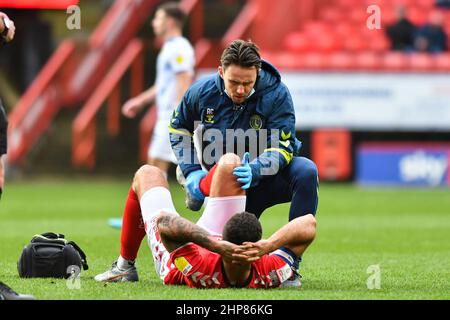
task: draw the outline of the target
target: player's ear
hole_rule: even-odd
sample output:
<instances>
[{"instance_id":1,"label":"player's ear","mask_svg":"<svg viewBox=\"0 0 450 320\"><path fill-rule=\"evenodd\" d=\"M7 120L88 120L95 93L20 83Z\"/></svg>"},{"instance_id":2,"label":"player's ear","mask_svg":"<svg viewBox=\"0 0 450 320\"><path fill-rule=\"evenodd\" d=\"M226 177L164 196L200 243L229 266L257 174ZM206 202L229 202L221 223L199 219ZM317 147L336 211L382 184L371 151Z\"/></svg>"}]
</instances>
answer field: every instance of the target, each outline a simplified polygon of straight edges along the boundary
<instances>
[{"instance_id":1,"label":"player's ear","mask_svg":"<svg viewBox=\"0 0 450 320\"><path fill-rule=\"evenodd\" d=\"M223 79L224 77L223 76L224 70L222 66L219 66L218 69L219 76Z\"/></svg>"}]
</instances>

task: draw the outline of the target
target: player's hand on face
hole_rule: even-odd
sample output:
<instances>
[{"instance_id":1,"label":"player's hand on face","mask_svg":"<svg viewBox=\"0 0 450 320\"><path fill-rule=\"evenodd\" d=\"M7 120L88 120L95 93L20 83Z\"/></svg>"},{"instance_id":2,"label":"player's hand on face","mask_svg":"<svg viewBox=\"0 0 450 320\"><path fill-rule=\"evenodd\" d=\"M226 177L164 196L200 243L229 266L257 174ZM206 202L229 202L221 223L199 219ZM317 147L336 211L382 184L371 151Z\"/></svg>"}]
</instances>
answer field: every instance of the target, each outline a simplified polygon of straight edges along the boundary
<instances>
[{"instance_id":1,"label":"player's hand on face","mask_svg":"<svg viewBox=\"0 0 450 320\"><path fill-rule=\"evenodd\" d=\"M141 108L141 103L139 99L137 98L134 98L130 99L123 105L122 110L123 115L129 118L134 118L140 110Z\"/></svg>"}]
</instances>

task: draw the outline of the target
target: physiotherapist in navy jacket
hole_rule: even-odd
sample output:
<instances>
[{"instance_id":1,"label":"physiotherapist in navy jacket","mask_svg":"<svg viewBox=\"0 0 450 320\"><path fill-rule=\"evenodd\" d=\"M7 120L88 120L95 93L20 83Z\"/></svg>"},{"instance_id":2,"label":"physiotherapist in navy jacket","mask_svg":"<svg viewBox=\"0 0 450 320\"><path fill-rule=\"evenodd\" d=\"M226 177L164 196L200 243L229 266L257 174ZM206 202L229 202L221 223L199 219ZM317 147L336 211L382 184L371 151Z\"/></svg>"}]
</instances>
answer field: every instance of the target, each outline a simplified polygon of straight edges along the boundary
<instances>
[{"instance_id":1,"label":"physiotherapist in navy jacket","mask_svg":"<svg viewBox=\"0 0 450 320\"><path fill-rule=\"evenodd\" d=\"M233 152L244 158L242 166L235 169L235 173L247 196L246 211L254 214L258 217L268 208L277 204L291 202L289 220L308 214L316 214L318 202L318 175L316 166L311 160L298 156L301 143L295 136L295 115L292 99L287 87L283 83L279 72L269 63L261 59L258 47L250 41L234 40L223 52L217 73L198 80L187 90L180 104L174 111L169 128L172 148L177 158L179 166L186 180L185 185L187 195L202 204L205 196L200 189L200 182L208 172L202 169L192 139L196 124L201 124L202 163L209 171L224 153ZM244 141L239 141L239 134L230 135L230 129L245 132L250 129L256 132L257 141L244 136ZM257 154L250 154L252 160L248 163L244 160L249 156L238 153L255 151L255 144L261 145L261 139L265 139L265 147L257 148ZM235 150L238 144L243 145L245 150Z\"/></svg>"}]
</instances>

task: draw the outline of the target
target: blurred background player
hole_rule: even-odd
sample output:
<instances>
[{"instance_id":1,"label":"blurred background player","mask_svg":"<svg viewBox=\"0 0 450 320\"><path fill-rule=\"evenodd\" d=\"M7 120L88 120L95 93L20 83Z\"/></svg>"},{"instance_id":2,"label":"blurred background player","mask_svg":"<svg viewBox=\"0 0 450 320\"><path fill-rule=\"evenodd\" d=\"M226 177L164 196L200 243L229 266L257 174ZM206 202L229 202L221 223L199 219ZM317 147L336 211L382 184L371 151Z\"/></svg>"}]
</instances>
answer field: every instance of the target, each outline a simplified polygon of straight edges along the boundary
<instances>
[{"instance_id":1,"label":"blurred background player","mask_svg":"<svg viewBox=\"0 0 450 320\"><path fill-rule=\"evenodd\" d=\"M171 114L179 103L184 93L192 82L194 74L195 58L193 49L190 43L186 38L182 36L182 29L186 16L177 3L173 2L168 2L159 6L152 21L152 25L155 36L164 42L157 59L157 65L156 80L154 85L139 95L127 101L122 107L122 111L125 116L131 118L135 117L140 110L156 101L157 113L157 122L154 129L150 147L148 151L148 163L157 167L163 171L166 175L171 162L175 163L176 159L170 147L169 134L168 128Z\"/></svg>"},{"instance_id":2,"label":"blurred background player","mask_svg":"<svg viewBox=\"0 0 450 320\"><path fill-rule=\"evenodd\" d=\"M182 30L186 17L184 13L176 2L166 2L159 6L152 21L153 30L156 37L164 42L157 59L156 81L154 85L139 95L127 101L122 108L122 113L129 118L135 117L144 107L156 102L157 114L157 119L148 151L147 163L155 166L162 170L166 176L171 162L176 164L176 158L171 149L168 129L170 118L173 111L179 103L184 93L193 81L195 61L194 51L191 44L182 34ZM122 219L112 218L107 222L111 227L118 228L122 226Z\"/></svg>"},{"instance_id":3,"label":"blurred background player","mask_svg":"<svg viewBox=\"0 0 450 320\"><path fill-rule=\"evenodd\" d=\"M199 210L205 197L209 195L213 167L217 160L217 154L223 154L232 148L236 149L236 143L245 146L245 152L249 152L259 147L258 154L252 154L253 160L236 168L234 173L247 195L246 211L254 214L259 218L266 209L280 203L291 202L289 220L308 214L315 215L318 203L318 173L315 164L307 158L298 156L301 143L295 138L295 115L292 99L288 89L283 83L279 71L269 63L261 59L258 47L252 42L241 40L235 40L223 51L217 73L200 80L189 88L171 120L170 135L173 149L184 177L188 207L195 211ZM204 153L218 142L205 139L202 148L202 160L204 165L211 173L206 172L199 163L192 138L195 122L201 122L205 129L203 133L204 138L208 135L208 129L222 134L223 143L213 156ZM233 136L228 140L229 130L240 131L254 130L256 140ZM266 139L265 145L261 151L260 139ZM273 145L274 138L279 142Z\"/></svg>"},{"instance_id":4,"label":"blurred background player","mask_svg":"<svg viewBox=\"0 0 450 320\"><path fill-rule=\"evenodd\" d=\"M211 187L211 197L197 225L179 216L174 207L169 190L169 186L161 171L151 166L143 166L136 172L124 214L141 214L144 221L157 272L163 282L168 285L187 285L191 287L204 288L248 287L253 288L273 288L278 287L291 277L293 272L292 267L294 260L305 251L314 238L316 222L313 215L308 215L294 219L276 232L267 240L261 240L262 232L261 224L253 214L244 212L246 196L233 175L233 170L240 165L239 157L234 154L225 154L218 163ZM123 266L120 258L113 265L111 269L94 277L98 281L137 281L138 277L134 262L129 261ZM128 206L130 200L137 204Z\"/></svg>"}]
</instances>

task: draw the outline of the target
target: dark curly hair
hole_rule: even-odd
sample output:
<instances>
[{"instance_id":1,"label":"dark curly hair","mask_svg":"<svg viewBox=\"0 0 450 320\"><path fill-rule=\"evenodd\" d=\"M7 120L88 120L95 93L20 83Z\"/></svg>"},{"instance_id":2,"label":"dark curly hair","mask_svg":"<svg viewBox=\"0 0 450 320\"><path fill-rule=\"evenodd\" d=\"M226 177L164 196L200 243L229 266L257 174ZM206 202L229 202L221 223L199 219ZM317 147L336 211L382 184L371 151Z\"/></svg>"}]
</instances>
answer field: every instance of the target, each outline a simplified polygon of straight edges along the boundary
<instances>
[{"instance_id":1,"label":"dark curly hair","mask_svg":"<svg viewBox=\"0 0 450 320\"><path fill-rule=\"evenodd\" d=\"M223 240L233 243L240 246L243 242L256 242L262 239L262 227L260 222L255 215L247 212L243 212L234 215L225 225L223 231Z\"/></svg>"}]
</instances>

